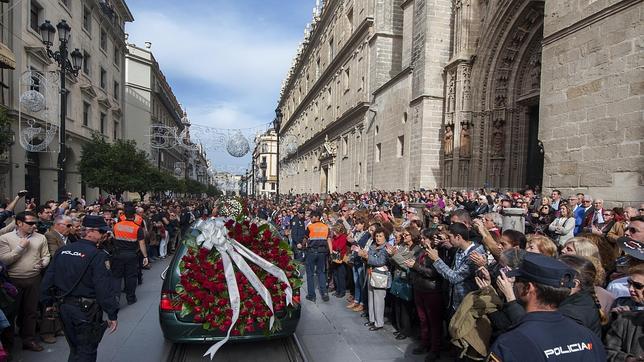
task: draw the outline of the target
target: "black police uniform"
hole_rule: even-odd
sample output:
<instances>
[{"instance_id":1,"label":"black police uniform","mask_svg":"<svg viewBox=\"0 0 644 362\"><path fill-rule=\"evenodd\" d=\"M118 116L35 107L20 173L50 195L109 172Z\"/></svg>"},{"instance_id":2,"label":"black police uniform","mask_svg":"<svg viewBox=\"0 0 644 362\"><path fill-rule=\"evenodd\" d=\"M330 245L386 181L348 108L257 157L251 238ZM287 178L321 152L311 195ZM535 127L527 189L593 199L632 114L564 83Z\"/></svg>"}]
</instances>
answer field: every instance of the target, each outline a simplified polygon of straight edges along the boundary
<instances>
[{"instance_id":1,"label":"black police uniform","mask_svg":"<svg viewBox=\"0 0 644 362\"><path fill-rule=\"evenodd\" d=\"M297 248L297 244L302 242L303 239L306 235L305 223L304 219L299 217L299 215L295 215L290 222L290 233L292 244L292 249L297 260L300 260L304 258L303 251Z\"/></svg>"},{"instance_id":2,"label":"black police uniform","mask_svg":"<svg viewBox=\"0 0 644 362\"><path fill-rule=\"evenodd\" d=\"M590 330L558 312L533 312L526 314L518 324L507 332L498 337L492 346L489 361L580 361L588 362L599 361L604 362L607 358L605 350L601 340Z\"/></svg>"},{"instance_id":3,"label":"black police uniform","mask_svg":"<svg viewBox=\"0 0 644 362\"><path fill-rule=\"evenodd\" d=\"M59 307L59 312L66 338L70 347L70 354L69 361L95 361L97 356L97 348L105 328L105 323L97 329L96 324L102 320L103 310L107 313L109 320L116 320L118 309L117 295L112 287L112 278L109 270L108 255L102 250L97 249L95 243L81 238L79 241L62 247L58 250L46 272L41 286L42 302L47 306L52 305L54 301L53 291L59 296L66 295ZM71 290L80 277L81 279L77 286ZM88 322L95 321L94 325Z\"/></svg>"}]
</instances>

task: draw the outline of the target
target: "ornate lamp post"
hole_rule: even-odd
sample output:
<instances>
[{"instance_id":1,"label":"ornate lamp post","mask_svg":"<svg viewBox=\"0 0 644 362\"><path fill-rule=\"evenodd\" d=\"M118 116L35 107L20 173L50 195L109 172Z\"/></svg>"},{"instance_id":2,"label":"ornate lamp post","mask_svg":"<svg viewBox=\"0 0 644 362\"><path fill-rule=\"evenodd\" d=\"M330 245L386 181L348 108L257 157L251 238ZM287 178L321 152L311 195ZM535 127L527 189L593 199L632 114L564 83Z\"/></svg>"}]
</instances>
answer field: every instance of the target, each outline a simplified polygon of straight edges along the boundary
<instances>
[{"instance_id":1,"label":"ornate lamp post","mask_svg":"<svg viewBox=\"0 0 644 362\"><path fill-rule=\"evenodd\" d=\"M265 182L267 181L266 172L267 166L267 162L264 160L263 159L260 163L259 167L261 170L261 175L259 178L258 182L264 186L265 186Z\"/></svg>"},{"instance_id":2,"label":"ornate lamp post","mask_svg":"<svg viewBox=\"0 0 644 362\"><path fill-rule=\"evenodd\" d=\"M276 201L279 202L280 194L280 128L282 117L282 113L280 108L278 107L275 111L276 116L274 120L274 127L276 131L277 139L277 170L276 191Z\"/></svg>"},{"instance_id":3,"label":"ornate lamp post","mask_svg":"<svg viewBox=\"0 0 644 362\"><path fill-rule=\"evenodd\" d=\"M59 67L60 83L60 127L59 131L60 141L60 148L57 161L58 173L58 196L60 201L64 200L67 196L65 183L66 179L65 165L66 157L66 122L67 104L66 75L69 74L76 77L82 65L83 56L77 47L70 55L68 47L70 36L71 28L65 20L61 20L55 27L47 20L39 27L43 43L46 47L48 56L56 62ZM59 47L57 51L52 51L50 48L53 44L55 32L58 31Z\"/></svg>"}]
</instances>

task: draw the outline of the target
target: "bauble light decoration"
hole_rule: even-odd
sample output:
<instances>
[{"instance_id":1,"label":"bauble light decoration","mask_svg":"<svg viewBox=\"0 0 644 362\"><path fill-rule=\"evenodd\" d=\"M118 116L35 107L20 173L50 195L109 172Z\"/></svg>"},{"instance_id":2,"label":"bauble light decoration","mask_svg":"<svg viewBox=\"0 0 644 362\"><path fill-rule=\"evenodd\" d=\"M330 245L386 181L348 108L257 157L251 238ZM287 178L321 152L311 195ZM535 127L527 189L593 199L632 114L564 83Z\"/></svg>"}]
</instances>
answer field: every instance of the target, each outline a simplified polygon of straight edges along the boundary
<instances>
[{"instance_id":1,"label":"bauble light decoration","mask_svg":"<svg viewBox=\"0 0 644 362\"><path fill-rule=\"evenodd\" d=\"M36 90L28 90L22 93L19 99L21 105L27 110L33 113L38 113L45 109L45 98L43 94Z\"/></svg>"},{"instance_id":2,"label":"bauble light decoration","mask_svg":"<svg viewBox=\"0 0 644 362\"><path fill-rule=\"evenodd\" d=\"M248 140L238 131L230 137L226 145L226 149L229 154L234 157L242 157L246 155L250 150L250 146Z\"/></svg>"}]
</instances>

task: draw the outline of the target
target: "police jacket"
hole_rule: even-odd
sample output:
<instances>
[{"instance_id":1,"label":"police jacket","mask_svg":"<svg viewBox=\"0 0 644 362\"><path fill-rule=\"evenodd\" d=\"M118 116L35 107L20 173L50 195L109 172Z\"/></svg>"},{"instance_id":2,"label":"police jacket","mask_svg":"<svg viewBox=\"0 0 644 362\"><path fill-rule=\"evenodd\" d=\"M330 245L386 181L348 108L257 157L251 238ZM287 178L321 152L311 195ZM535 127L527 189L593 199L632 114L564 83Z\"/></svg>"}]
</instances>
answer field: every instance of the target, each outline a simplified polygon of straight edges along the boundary
<instances>
[{"instance_id":1,"label":"police jacket","mask_svg":"<svg viewBox=\"0 0 644 362\"><path fill-rule=\"evenodd\" d=\"M41 301L46 305L51 305L53 301L52 289L55 289L56 296L66 295L73 297L95 298L98 303L107 314L110 320L116 320L119 305L117 299L118 294L114 292L112 286L113 282L107 262L107 255L103 250L98 250L93 242L82 239L77 242L65 245L58 250L52 262L48 267L41 285ZM80 277L81 279L77 286L71 290Z\"/></svg>"},{"instance_id":2,"label":"police jacket","mask_svg":"<svg viewBox=\"0 0 644 362\"><path fill-rule=\"evenodd\" d=\"M566 317L557 311L547 312L528 312L519 324L497 338L490 350L489 361L502 361L506 362L515 361L559 361L602 362L606 361L606 353L600 338L587 328L580 325L571 319Z\"/></svg>"},{"instance_id":3,"label":"police jacket","mask_svg":"<svg viewBox=\"0 0 644 362\"><path fill-rule=\"evenodd\" d=\"M114 238L113 243L116 254L123 253L136 253L139 248L138 240L144 240L145 236L144 229L133 221L131 220L125 220L114 224L113 231Z\"/></svg>"},{"instance_id":4,"label":"police jacket","mask_svg":"<svg viewBox=\"0 0 644 362\"><path fill-rule=\"evenodd\" d=\"M299 216L295 216L290 220L291 238L294 244L300 243L306 234L305 224L303 218L302 220Z\"/></svg>"}]
</instances>

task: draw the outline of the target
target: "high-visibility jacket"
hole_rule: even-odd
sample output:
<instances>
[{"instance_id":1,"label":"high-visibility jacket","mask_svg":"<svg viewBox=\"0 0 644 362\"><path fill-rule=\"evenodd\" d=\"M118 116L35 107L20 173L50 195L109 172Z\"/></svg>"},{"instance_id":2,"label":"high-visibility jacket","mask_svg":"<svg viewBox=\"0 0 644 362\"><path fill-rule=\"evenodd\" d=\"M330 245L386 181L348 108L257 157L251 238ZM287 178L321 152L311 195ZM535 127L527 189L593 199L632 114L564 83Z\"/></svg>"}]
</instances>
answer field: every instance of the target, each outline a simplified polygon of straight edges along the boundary
<instances>
[{"instance_id":1,"label":"high-visibility jacket","mask_svg":"<svg viewBox=\"0 0 644 362\"><path fill-rule=\"evenodd\" d=\"M131 220L125 220L119 222L114 225L113 229L114 241L114 245L117 251L132 251L136 252L139 247L138 240L143 239L141 236L143 235L141 227Z\"/></svg>"},{"instance_id":2,"label":"high-visibility jacket","mask_svg":"<svg viewBox=\"0 0 644 362\"><path fill-rule=\"evenodd\" d=\"M140 226L143 224L143 218L137 214L135 214L134 219L134 223L135 223ZM121 214L119 217L119 221L125 221L126 219L126 218L125 214Z\"/></svg>"},{"instance_id":3,"label":"high-visibility jacket","mask_svg":"<svg viewBox=\"0 0 644 362\"><path fill-rule=\"evenodd\" d=\"M317 223L312 223L307 226L307 231L309 242L309 247L319 247L327 245L327 241L329 234L329 227L321 222L315 222Z\"/></svg>"}]
</instances>

